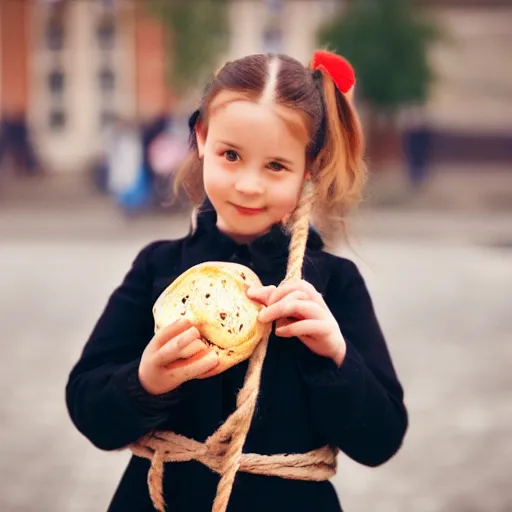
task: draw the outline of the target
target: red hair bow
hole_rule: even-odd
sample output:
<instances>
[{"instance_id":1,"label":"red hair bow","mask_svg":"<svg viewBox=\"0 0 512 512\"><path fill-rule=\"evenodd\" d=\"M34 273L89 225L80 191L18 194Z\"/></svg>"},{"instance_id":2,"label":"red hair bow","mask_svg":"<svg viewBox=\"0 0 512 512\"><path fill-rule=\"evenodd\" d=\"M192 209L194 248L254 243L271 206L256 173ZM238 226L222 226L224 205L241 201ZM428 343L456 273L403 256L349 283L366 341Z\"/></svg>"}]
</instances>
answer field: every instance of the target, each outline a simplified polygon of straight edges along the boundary
<instances>
[{"instance_id":1,"label":"red hair bow","mask_svg":"<svg viewBox=\"0 0 512 512\"><path fill-rule=\"evenodd\" d=\"M314 53L311 66L313 70L322 69L329 74L331 78L341 92L347 94L351 90L355 83L355 73L353 68L347 60L340 56L330 52L322 50L318 50Z\"/></svg>"}]
</instances>

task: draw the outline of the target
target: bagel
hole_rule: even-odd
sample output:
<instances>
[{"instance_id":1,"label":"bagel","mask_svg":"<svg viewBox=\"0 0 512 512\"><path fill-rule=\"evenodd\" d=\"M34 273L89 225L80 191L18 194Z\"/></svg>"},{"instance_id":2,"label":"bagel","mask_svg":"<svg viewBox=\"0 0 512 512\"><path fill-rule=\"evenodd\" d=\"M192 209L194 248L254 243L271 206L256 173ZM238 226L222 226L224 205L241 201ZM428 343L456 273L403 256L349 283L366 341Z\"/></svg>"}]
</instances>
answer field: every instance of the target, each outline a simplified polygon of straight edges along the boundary
<instances>
[{"instance_id":1,"label":"bagel","mask_svg":"<svg viewBox=\"0 0 512 512\"><path fill-rule=\"evenodd\" d=\"M245 291L251 286L261 286L261 281L252 270L242 264L223 262L207 262L193 266L179 276L162 292L153 305L153 314L156 332L182 318L187 318L198 330L203 341L216 352L219 358L219 364L212 370L198 377L204 378L219 374L231 367L249 358L260 341L269 334L272 325L259 322L258 317L262 304L249 298Z\"/></svg>"}]
</instances>

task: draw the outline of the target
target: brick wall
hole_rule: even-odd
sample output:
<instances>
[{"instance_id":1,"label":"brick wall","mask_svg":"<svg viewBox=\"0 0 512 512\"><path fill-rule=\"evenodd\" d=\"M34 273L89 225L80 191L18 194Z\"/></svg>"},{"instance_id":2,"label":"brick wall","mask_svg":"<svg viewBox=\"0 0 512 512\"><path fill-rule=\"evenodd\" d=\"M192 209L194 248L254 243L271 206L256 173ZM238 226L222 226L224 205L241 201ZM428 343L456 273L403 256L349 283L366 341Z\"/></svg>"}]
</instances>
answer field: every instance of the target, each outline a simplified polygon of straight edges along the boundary
<instances>
[{"instance_id":1,"label":"brick wall","mask_svg":"<svg viewBox=\"0 0 512 512\"><path fill-rule=\"evenodd\" d=\"M29 6L27 0L19 0L15 1L0 1L0 101L3 115L24 115L27 109L28 101L28 51L29 38L27 21Z\"/></svg>"}]
</instances>

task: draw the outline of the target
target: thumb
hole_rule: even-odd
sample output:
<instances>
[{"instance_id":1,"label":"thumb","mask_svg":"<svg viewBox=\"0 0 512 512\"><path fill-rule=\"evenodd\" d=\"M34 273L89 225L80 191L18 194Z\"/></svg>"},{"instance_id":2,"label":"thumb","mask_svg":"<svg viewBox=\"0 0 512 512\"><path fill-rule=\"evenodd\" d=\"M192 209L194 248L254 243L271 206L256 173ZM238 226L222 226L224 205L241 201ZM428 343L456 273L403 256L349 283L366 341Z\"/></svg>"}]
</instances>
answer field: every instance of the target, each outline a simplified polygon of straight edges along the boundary
<instances>
[{"instance_id":1,"label":"thumb","mask_svg":"<svg viewBox=\"0 0 512 512\"><path fill-rule=\"evenodd\" d=\"M252 299L256 300L266 305L267 305L269 299L271 295L276 288L276 285L270 285L268 286L263 286L257 287L253 286L248 288L247 293L248 297Z\"/></svg>"}]
</instances>

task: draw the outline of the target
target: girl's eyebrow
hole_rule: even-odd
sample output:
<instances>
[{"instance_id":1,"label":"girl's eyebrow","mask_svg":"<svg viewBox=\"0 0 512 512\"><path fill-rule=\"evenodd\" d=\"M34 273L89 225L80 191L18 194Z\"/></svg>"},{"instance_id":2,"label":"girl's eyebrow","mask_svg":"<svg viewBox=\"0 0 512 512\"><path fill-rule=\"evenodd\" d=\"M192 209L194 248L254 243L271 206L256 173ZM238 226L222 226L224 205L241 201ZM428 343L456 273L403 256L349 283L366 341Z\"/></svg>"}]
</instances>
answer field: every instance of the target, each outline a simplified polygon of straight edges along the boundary
<instances>
[{"instance_id":1,"label":"girl's eyebrow","mask_svg":"<svg viewBox=\"0 0 512 512\"><path fill-rule=\"evenodd\" d=\"M290 166L294 165L292 161L282 157L269 157L272 161L276 161L282 163L286 165ZM233 143L228 141L220 140L219 143L229 146L237 150L242 151L243 148Z\"/></svg>"},{"instance_id":2,"label":"girl's eyebrow","mask_svg":"<svg viewBox=\"0 0 512 512\"><path fill-rule=\"evenodd\" d=\"M220 140L219 143L226 145L238 150L242 150L243 149L239 146L233 143L228 141Z\"/></svg>"}]
</instances>

